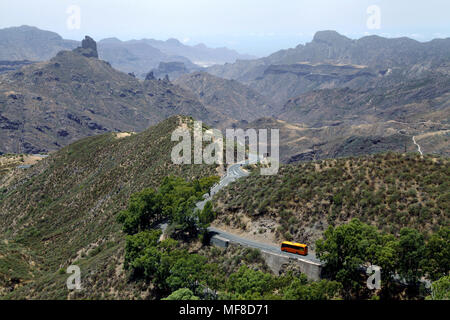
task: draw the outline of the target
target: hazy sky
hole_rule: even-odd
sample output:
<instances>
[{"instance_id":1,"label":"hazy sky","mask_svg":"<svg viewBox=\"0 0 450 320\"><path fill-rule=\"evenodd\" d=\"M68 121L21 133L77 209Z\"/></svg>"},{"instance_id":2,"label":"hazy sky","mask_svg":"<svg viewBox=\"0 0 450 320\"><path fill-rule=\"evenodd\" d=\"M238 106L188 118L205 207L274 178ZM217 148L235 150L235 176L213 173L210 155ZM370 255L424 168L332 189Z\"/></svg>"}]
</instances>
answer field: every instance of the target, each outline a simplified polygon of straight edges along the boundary
<instances>
[{"instance_id":1,"label":"hazy sky","mask_svg":"<svg viewBox=\"0 0 450 320\"><path fill-rule=\"evenodd\" d=\"M423 41L450 36L450 1L446 0L223 0L128 0L124 1L114 0L0 0L0 28L23 25L30 25L57 32L65 38L80 40L86 33L98 40L107 37L116 37L123 40L146 38L165 39L173 37L189 44L204 43L212 47L226 46L244 53L262 55L310 41L315 31L334 29L352 38L358 38L367 34L377 34L388 37L407 36ZM77 7L80 13L77 21Z\"/></svg>"}]
</instances>

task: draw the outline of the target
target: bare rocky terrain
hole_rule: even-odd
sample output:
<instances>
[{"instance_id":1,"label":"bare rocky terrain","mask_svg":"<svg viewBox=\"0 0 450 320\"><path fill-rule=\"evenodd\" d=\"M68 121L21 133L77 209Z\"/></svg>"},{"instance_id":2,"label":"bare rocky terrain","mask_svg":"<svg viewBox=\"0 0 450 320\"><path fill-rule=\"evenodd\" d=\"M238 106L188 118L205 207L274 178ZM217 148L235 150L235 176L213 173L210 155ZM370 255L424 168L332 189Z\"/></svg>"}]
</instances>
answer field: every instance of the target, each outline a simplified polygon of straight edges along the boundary
<instances>
[{"instance_id":1,"label":"bare rocky terrain","mask_svg":"<svg viewBox=\"0 0 450 320\"><path fill-rule=\"evenodd\" d=\"M92 48L80 48L73 51L62 51L49 61L32 64L19 70L0 75L0 153L36 153L56 150L83 137L111 131L141 131L171 115L182 114L190 115L202 120L208 120L208 110L188 91L167 81L157 79L145 81L138 80L134 77L116 70L108 63L97 58L98 54Z\"/></svg>"}]
</instances>

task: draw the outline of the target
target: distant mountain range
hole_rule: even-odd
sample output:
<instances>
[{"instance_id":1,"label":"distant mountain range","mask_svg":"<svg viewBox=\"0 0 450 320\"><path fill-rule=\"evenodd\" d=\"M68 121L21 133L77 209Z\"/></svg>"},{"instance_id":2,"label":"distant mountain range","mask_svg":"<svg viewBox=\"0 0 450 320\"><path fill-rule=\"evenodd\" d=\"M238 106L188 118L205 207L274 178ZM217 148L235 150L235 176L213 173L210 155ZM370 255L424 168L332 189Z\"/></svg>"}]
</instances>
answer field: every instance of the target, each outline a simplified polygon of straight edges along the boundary
<instances>
[{"instance_id":1,"label":"distant mountain range","mask_svg":"<svg viewBox=\"0 0 450 320\"><path fill-rule=\"evenodd\" d=\"M220 128L237 123L241 120L253 120L259 117L271 115L271 107L268 99L237 81L225 80L203 73L188 75L176 84L166 79L160 79L150 76L145 80L137 79L134 75L124 73L113 68L108 62L98 59L97 45L93 39L86 37L81 46L71 51L62 51L48 61L26 65L22 68L0 75L0 153L36 153L57 150L81 138L106 132L141 131L173 115L188 115ZM201 83L207 84L203 93L199 92Z\"/></svg>"},{"instance_id":2,"label":"distant mountain range","mask_svg":"<svg viewBox=\"0 0 450 320\"><path fill-rule=\"evenodd\" d=\"M150 125L176 114L188 115L220 129L232 127L280 127L284 162L378 152L385 150L413 150L412 136L417 136L426 151L445 155L449 154L450 84L450 39L436 40L424 43L405 38L389 39L374 36L353 40L332 31L318 32L311 43L275 53L269 57L204 68L193 64L187 57L175 56L186 46L172 39L164 42L148 40L122 42L116 39L106 39L98 43L98 55L85 55L82 49L60 52L48 62L33 63L28 61L39 55L49 54L58 48L73 47L77 42L68 42L55 34L28 27L0 30L0 36L5 33L20 34L25 44L29 30L46 44L45 49L33 51L33 44L19 51L19 42L14 46L16 62L0 61L6 73L0 77L0 152L39 152L55 150L83 137L109 131L142 131ZM186 51L191 59L196 51L199 57L206 58L198 52L213 52L201 46L195 46ZM131 70L128 74L115 69L140 70L141 81ZM100 60L109 54L110 63ZM176 60L164 62L167 57Z\"/></svg>"},{"instance_id":3,"label":"distant mountain range","mask_svg":"<svg viewBox=\"0 0 450 320\"><path fill-rule=\"evenodd\" d=\"M423 43L407 38L389 39L377 36L364 37L358 40L352 40L334 31L321 31L316 34L311 42L292 49L279 51L267 57L255 60L241 61L231 64L219 65L208 68L207 72L223 78L237 80L253 88L262 94L275 97L278 103L284 103L289 99L311 90L336 88L340 87L363 88L378 86L386 86L410 79L415 79L432 76L437 73L443 75L450 76L450 38L444 39L438 39Z\"/></svg>"},{"instance_id":4,"label":"distant mountain range","mask_svg":"<svg viewBox=\"0 0 450 320\"><path fill-rule=\"evenodd\" d=\"M291 65L299 63L320 64L326 63L330 64L353 65L364 66L379 70L391 68L411 68L415 66L423 66L415 71L420 74L430 70L439 70L449 74L450 44L450 38L438 39L423 43L406 37L398 38L385 38L378 36L367 36L354 41L334 31L318 31L311 42L304 45L301 44L294 48L285 50L281 50L263 58L246 61L238 61L232 64L226 64L222 66L213 66L208 69L210 73L226 78L231 78L245 82L263 75L265 69L272 65Z\"/></svg>"},{"instance_id":5,"label":"distant mountain range","mask_svg":"<svg viewBox=\"0 0 450 320\"><path fill-rule=\"evenodd\" d=\"M192 93L167 81L157 80L140 81L134 77L116 70L108 63L93 57L85 57L81 48L73 51L62 51L49 61L32 64L16 71L0 75L0 152L33 153L55 150L81 138L109 131L141 131L171 115L186 114L201 120L208 120L208 112Z\"/></svg>"},{"instance_id":6,"label":"distant mountain range","mask_svg":"<svg viewBox=\"0 0 450 320\"><path fill-rule=\"evenodd\" d=\"M292 49L282 50L264 58L210 67L205 70L216 76L241 82L273 101L274 117L261 119L247 125L252 128L280 128L282 161L289 162L372 153L390 150L401 152L414 150L412 136L417 135L426 152L450 156L450 38L438 39L423 43L407 38L389 39L376 36L365 37L358 40L352 40L334 31L317 32L311 42Z\"/></svg>"},{"instance_id":7,"label":"distant mountain range","mask_svg":"<svg viewBox=\"0 0 450 320\"><path fill-rule=\"evenodd\" d=\"M197 72L181 76L173 82L194 93L197 99L204 104L207 109L212 113L221 113L214 119L210 119L210 123L214 126L222 129L234 125L238 125L239 121L244 122L252 121L265 116L273 116L275 110L274 105L271 99L261 94L238 81L219 78L204 72Z\"/></svg>"},{"instance_id":8,"label":"distant mountain range","mask_svg":"<svg viewBox=\"0 0 450 320\"><path fill-rule=\"evenodd\" d=\"M247 55L242 55L235 51L225 48L209 48L202 44L192 46L186 45L175 39L164 41L150 39L122 41L116 38L108 38L98 42L98 49L100 58L107 61L118 70L129 73L133 72L139 77L144 78L146 73L158 66L160 62L183 62L188 70L198 70L198 67L202 67L236 61L238 59L250 59L255 57ZM62 50L72 50L81 44L77 41L64 39L56 33L28 26L0 29L0 60L11 61L23 60L38 61L45 61L50 59Z\"/></svg>"},{"instance_id":9,"label":"distant mountain range","mask_svg":"<svg viewBox=\"0 0 450 320\"><path fill-rule=\"evenodd\" d=\"M12 61L19 60L42 61L48 60L55 56L59 51L66 50L71 50L79 46L81 42L70 40L65 40L55 32L41 30L37 28L28 26L22 26L20 27L15 27L0 29L0 60L7 60Z\"/></svg>"}]
</instances>

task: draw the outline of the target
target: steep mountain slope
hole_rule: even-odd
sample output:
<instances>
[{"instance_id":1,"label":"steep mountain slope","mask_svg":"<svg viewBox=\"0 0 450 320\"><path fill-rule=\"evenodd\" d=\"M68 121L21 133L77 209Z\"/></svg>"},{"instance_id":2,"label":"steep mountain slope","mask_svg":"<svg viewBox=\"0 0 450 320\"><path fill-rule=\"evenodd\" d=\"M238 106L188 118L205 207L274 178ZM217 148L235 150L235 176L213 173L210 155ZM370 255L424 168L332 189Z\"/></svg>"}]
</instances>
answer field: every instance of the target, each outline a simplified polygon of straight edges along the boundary
<instances>
[{"instance_id":1,"label":"steep mountain slope","mask_svg":"<svg viewBox=\"0 0 450 320\"><path fill-rule=\"evenodd\" d=\"M283 125L282 146L287 148L284 156L285 162L310 159L312 155L317 158L337 157L379 152L388 150L400 152L413 151L415 147L412 142L412 136L419 136L423 152L450 156L449 122L450 116L450 77L437 74L432 77L394 83L390 86L365 89L325 89L308 92L288 101L280 111L279 118L290 122L290 126ZM301 131L297 130L295 123L300 124Z\"/></svg>"},{"instance_id":2,"label":"steep mountain slope","mask_svg":"<svg viewBox=\"0 0 450 320\"><path fill-rule=\"evenodd\" d=\"M167 54L175 56L182 56L187 58L194 63L201 66L207 66L215 64L232 63L239 59L251 59L255 57L239 53L234 50L229 49L225 47L217 48L210 48L201 43L194 46L185 45L176 39L169 39L165 41L150 39L144 39L142 40L135 40L131 42L141 42L149 44Z\"/></svg>"},{"instance_id":3,"label":"steep mountain slope","mask_svg":"<svg viewBox=\"0 0 450 320\"><path fill-rule=\"evenodd\" d=\"M248 124L247 128L262 129L279 129L280 147L280 160L284 163L355 156L380 153L389 151L402 152L417 152L417 148L412 139L414 135L424 153L450 156L450 131L448 126L434 122L408 123L393 121L384 121L355 125L345 124L310 127L301 124L297 124L271 118L261 118Z\"/></svg>"},{"instance_id":4,"label":"steep mountain slope","mask_svg":"<svg viewBox=\"0 0 450 320\"><path fill-rule=\"evenodd\" d=\"M276 101L281 103L302 93L316 89L349 87L354 88L384 87L396 82L412 79L418 79L432 77L437 74L442 75L450 75L450 39L438 39L428 42L422 43L406 38L389 39L376 36L364 37L358 40L352 40L333 31L323 31L316 33L312 41L304 45L300 45L293 49L279 51L267 57L255 60L237 62L208 68L207 72L226 79L233 79L243 82L263 94L276 97Z\"/></svg>"},{"instance_id":5,"label":"steep mountain slope","mask_svg":"<svg viewBox=\"0 0 450 320\"><path fill-rule=\"evenodd\" d=\"M0 60L7 60L11 61L18 60L45 61L55 56L59 51L66 50L71 50L75 48L79 45L79 41L67 40L64 39L56 33L48 31L41 30L35 27L25 26L18 27L15 27L0 29Z\"/></svg>"},{"instance_id":6,"label":"steep mountain slope","mask_svg":"<svg viewBox=\"0 0 450 320\"><path fill-rule=\"evenodd\" d=\"M208 120L208 112L193 94L169 82L156 80L142 81L114 69L107 62L94 58L85 57L82 49L72 52L63 50L48 62L37 63L23 68L15 72L0 75L0 152L31 153L55 150L80 138L108 131L140 131L171 115L180 114L190 115L202 120Z\"/></svg>"},{"instance_id":7,"label":"steep mountain slope","mask_svg":"<svg viewBox=\"0 0 450 320\"><path fill-rule=\"evenodd\" d=\"M373 86L383 75L376 71L366 67L355 65L312 64L308 63L298 63L287 65L271 65L267 67L262 75L249 83L250 87L261 93L273 99L279 105L284 103L290 98L312 90L341 87L362 88Z\"/></svg>"},{"instance_id":8,"label":"steep mountain slope","mask_svg":"<svg viewBox=\"0 0 450 320\"><path fill-rule=\"evenodd\" d=\"M270 119L260 119L249 124L248 128L280 128L280 154L282 162L290 162L367 154L389 151L403 152L417 149L412 140L413 135L419 137L423 152L450 156L449 132L450 128L450 77L437 73L433 75L418 79L402 80L398 79L382 80L374 87L362 88L336 88L311 90L287 101L276 116L280 120Z\"/></svg>"},{"instance_id":9,"label":"steep mountain slope","mask_svg":"<svg viewBox=\"0 0 450 320\"><path fill-rule=\"evenodd\" d=\"M160 62L157 68L152 68L151 73L155 78L160 79L166 79L167 76L171 80L175 80L181 76L190 73L199 71L204 69L200 67L191 63L187 65L185 63L176 61L171 62Z\"/></svg>"},{"instance_id":10,"label":"steep mountain slope","mask_svg":"<svg viewBox=\"0 0 450 320\"><path fill-rule=\"evenodd\" d=\"M350 39L334 31L321 31L316 33L312 41L304 45L300 45L293 49L279 51L269 57L271 63L294 63L300 61L308 61L312 63L323 62L327 61L335 63L365 65L372 68L381 69L412 66L418 64L435 67L448 62L450 55L449 51L450 47L450 38L444 39L438 39L431 41L422 43L406 37L398 38L385 38L378 36L368 36L355 40Z\"/></svg>"},{"instance_id":11,"label":"steep mountain slope","mask_svg":"<svg viewBox=\"0 0 450 320\"><path fill-rule=\"evenodd\" d=\"M152 46L148 42L142 41L126 41L124 42L114 38L100 40L98 44L99 52L99 56L104 60L110 62L113 67L121 71L128 73L132 73L141 78L145 78L145 75L151 70L156 67L162 62L177 62L182 63L186 66L188 70L195 70L199 68L198 66L194 64L186 57L179 55L172 55L165 53L158 49Z\"/></svg>"},{"instance_id":12,"label":"steep mountain slope","mask_svg":"<svg viewBox=\"0 0 450 320\"><path fill-rule=\"evenodd\" d=\"M115 68L126 73L134 73L142 79L152 69L157 67L160 62L181 62L185 64L188 70L193 71L201 67L237 61L235 59L251 59L253 56L242 55L235 51L227 48L209 48L202 44L191 46L183 44L174 38L164 41L149 39L122 41L116 38L101 39L98 44L99 54L101 59L109 62ZM64 39L56 33L28 26L0 29L0 60L13 61L23 60L38 61L47 61L63 50L72 50L81 44L77 41Z\"/></svg>"},{"instance_id":13,"label":"steep mountain slope","mask_svg":"<svg viewBox=\"0 0 450 320\"><path fill-rule=\"evenodd\" d=\"M0 61L0 74L10 72L21 68L22 67L34 63L32 62L27 60L23 60L9 61L3 60L5 61Z\"/></svg>"},{"instance_id":14,"label":"steep mountain slope","mask_svg":"<svg viewBox=\"0 0 450 320\"><path fill-rule=\"evenodd\" d=\"M322 126L332 124L352 124L369 123L392 120L411 123L427 121L438 122L449 125L450 109L450 77L436 75L418 80L400 81L389 86L364 89L349 89L351 88L317 90L306 93L287 101L280 112L279 118L293 122L306 123L310 126Z\"/></svg>"},{"instance_id":15,"label":"steep mountain slope","mask_svg":"<svg viewBox=\"0 0 450 320\"><path fill-rule=\"evenodd\" d=\"M201 102L212 112L220 114L226 117L238 120L252 121L260 117L273 115L274 111L273 103L269 99L254 90L236 81L222 79L203 72L197 72L182 76L174 81L175 84L192 91ZM218 126L222 126L225 124L218 122L214 124Z\"/></svg>"},{"instance_id":16,"label":"steep mountain slope","mask_svg":"<svg viewBox=\"0 0 450 320\"><path fill-rule=\"evenodd\" d=\"M125 208L130 195L147 187L157 188L165 176L170 175L191 179L217 174L216 166L194 165L174 165L171 161L171 149L177 142L171 142L171 133L180 126L193 127L192 119L183 117L172 117L141 133L128 136L111 133L86 138L64 148L25 171L17 171L0 181L0 296L11 298L65 299L70 294L64 283L68 276L63 269L72 264L80 265L84 290L76 294L80 298L133 298L147 295L149 288L128 282L122 267L125 237L116 221L116 213Z\"/></svg>"},{"instance_id":17,"label":"steep mountain slope","mask_svg":"<svg viewBox=\"0 0 450 320\"><path fill-rule=\"evenodd\" d=\"M334 31L318 31L312 41L304 45L299 45L295 48L279 51L265 58L247 61L238 61L234 64L226 64L222 66L215 66L208 68L208 72L221 77L234 79L245 82L262 75L265 69L270 65L291 64L306 62L313 64L319 63L340 64L362 65L379 70L408 67L420 73L437 69L444 73L449 73L450 47L450 38L444 39L437 39L422 43L405 37L392 39L375 36L369 36L354 40L348 38Z\"/></svg>"},{"instance_id":18,"label":"steep mountain slope","mask_svg":"<svg viewBox=\"0 0 450 320\"><path fill-rule=\"evenodd\" d=\"M406 154L388 153L382 155L354 157L302 163L282 166L278 174L271 176L261 176L257 170L248 177L243 178L223 189L214 198L214 205L218 218L213 224L221 228L255 237L264 242L272 242L276 244L283 240L290 240L306 243L313 249L316 240L321 237L329 225L341 225L356 217L388 233L397 234L402 227L413 227L425 233L435 231L450 224L448 213L450 205L449 180L449 158L422 157L418 154Z\"/></svg>"}]
</instances>

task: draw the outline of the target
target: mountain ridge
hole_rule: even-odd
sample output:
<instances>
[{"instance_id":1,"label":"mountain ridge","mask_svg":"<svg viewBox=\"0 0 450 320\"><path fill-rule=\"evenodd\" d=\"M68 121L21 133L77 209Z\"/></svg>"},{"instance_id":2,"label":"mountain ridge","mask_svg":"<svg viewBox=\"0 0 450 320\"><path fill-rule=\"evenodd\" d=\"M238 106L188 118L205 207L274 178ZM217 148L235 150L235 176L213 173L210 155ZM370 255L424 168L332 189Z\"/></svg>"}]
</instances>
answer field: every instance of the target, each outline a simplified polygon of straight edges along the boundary
<instances>
[{"instance_id":1,"label":"mountain ridge","mask_svg":"<svg viewBox=\"0 0 450 320\"><path fill-rule=\"evenodd\" d=\"M284 103L289 99L301 93L305 86L310 86L308 90L324 88L334 88L350 86L346 81L313 82L309 81L305 74L293 76L293 70L301 64L316 68L318 71L311 70L311 75L320 74L320 65L328 65L330 69L329 73L324 73L329 77L336 73L333 69L337 67L366 68L377 77L370 81L364 78L351 84L350 87L357 87L362 88L389 85L389 81L410 80L433 76L435 74L450 76L450 38L442 39L436 39L422 43L405 37L401 38L385 38L378 36L368 36L356 40L350 39L334 31L318 31L311 42L290 49L278 51L266 57L254 60L243 61L240 60L233 64L218 65L207 68L206 71L214 75L227 79L234 79L248 85L262 94L271 96L275 93L279 95L278 103ZM279 68L283 65L287 74L272 78L269 71L274 68ZM279 82L274 86L274 80ZM288 88L293 88L289 92Z\"/></svg>"},{"instance_id":2,"label":"mountain ridge","mask_svg":"<svg viewBox=\"0 0 450 320\"><path fill-rule=\"evenodd\" d=\"M98 42L100 58L109 62L116 68L127 73L134 73L142 79L153 68L157 67L160 62L183 62L191 71L200 66L233 62L237 59L248 59L254 56L244 55L225 47L211 48L203 44L192 46L186 45L175 39L169 39L165 41L152 39L131 40L123 41L117 38L106 38ZM80 45L79 41L63 39L58 33L24 25L23 26L0 29L0 60L13 61L20 60L45 61L50 59L62 50L71 50Z\"/></svg>"},{"instance_id":3,"label":"mountain ridge","mask_svg":"<svg viewBox=\"0 0 450 320\"><path fill-rule=\"evenodd\" d=\"M0 228L1 232L0 247L0 257L11 252L23 252L19 259L2 261L0 272L0 296L15 299L31 298L40 299L67 299L74 294L65 286L67 275L62 270L73 264L79 265L83 271L83 285L91 289L78 292L75 296L86 299L111 298L127 299L137 295L150 296L148 287L128 281L127 274L123 268L125 239L121 225L115 220L119 211L125 209L130 195L145 188L157 188L166 176L172 175L189 180L217 174L217 165L175 165L171 159L171 149L178 143L170 140L172 132L181 127L193 128L193 118L173 116L140 133L123 137L115 133L107 133L82 139L52 154L26 170L16 169L8 175L0 177ZM19 267L27 271L21 273Z\"/></svg>"},{"instance_id":4,"label":"mountain ridge","mask_svg":"<svg viewBox=\"0 0 450 320\"><path fill-rule=\"evenodd\" d=\"M156 80L141 81L134 77L113 69L109 63L93 57L83 56L84 48L72 51L62 51L49 61L32 64L14 72L0 75L0 151L6 153L10 152L21 153L35 153L53 151L82 137L93 135L107 131L141 131L171 115L180 114L192 115L201 120L208 120L208 112L193 94L168 81Z\"/></svg>"}]
</instances>

